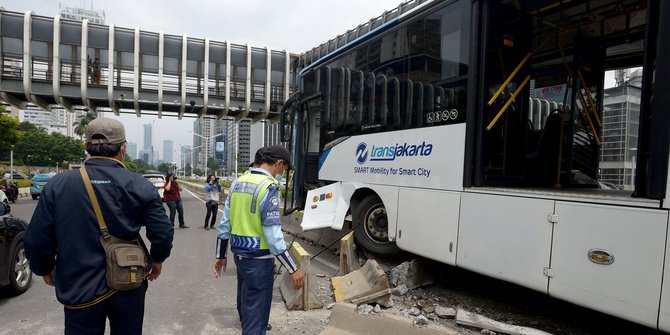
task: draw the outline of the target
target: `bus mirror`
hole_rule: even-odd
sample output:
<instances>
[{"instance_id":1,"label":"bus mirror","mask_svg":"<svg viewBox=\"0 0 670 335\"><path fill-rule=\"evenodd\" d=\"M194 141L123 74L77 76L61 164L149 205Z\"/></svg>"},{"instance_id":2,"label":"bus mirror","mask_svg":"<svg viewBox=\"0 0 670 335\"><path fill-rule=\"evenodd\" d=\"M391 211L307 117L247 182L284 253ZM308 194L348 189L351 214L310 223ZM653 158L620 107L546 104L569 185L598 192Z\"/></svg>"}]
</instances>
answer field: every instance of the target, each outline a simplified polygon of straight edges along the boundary
<instances>
[{"instance_id":1,"label":"bus mirror","mask_svg":"<svg viewBox=\"0 0 670 335\"><path fill-rule=\"evenodd\" d=\"M296 92L286 100L282 108L279 113L280 121L279 119L280 127L280 139L282 142L286 142L290 141L291 137L292 120L295 106L294 105L297 100L299 100L299 96Z\"/></svg>"},{"instance_id":2,"label":"bus mirror","mask_svg":"<svg viewBox=\"0 0 670 335\"><path fill-rule=\"evenodd\" d=\"M282 142L287 142L290 140L291 134L290 128L291 126L290 114L285 110L283 110L280 115L280 138Z\"/></svg>"}]
</instances>

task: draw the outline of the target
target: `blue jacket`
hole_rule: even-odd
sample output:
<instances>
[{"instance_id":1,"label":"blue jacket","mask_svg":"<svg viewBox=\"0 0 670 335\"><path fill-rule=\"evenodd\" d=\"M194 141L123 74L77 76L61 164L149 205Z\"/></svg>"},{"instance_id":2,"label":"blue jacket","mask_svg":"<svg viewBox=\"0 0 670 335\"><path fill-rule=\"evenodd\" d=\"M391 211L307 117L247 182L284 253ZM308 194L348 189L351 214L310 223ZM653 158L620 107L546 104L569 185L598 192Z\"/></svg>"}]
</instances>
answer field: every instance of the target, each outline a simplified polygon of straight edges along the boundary
<instances>
[{"instance_id":1,"label":"blue jacket","mask_svg":"<svg viewBox=\"0 0 670 335\"><path fill-rule=\"evenodd\" d=\"M49 274L55 268L56 295L59 301L66 305L75 305L89 302L109 291L105 277L105 253L99 240L101 233L93 208L79 171L71 170L54 176L46 185L42 192L24 239L26 254L34 273L41 276ZM146 236L151 244L150 256L154 262L162 262L170 255L173 237L173 228L167 216L159 195L154 185L139 174L126 170L122 163L114 159L102 157L94 157L86 161L85 165L98 200L110 234L122 239L131 240L140 237L140 228L146 226Z\"/></svg>"}]
</instances>

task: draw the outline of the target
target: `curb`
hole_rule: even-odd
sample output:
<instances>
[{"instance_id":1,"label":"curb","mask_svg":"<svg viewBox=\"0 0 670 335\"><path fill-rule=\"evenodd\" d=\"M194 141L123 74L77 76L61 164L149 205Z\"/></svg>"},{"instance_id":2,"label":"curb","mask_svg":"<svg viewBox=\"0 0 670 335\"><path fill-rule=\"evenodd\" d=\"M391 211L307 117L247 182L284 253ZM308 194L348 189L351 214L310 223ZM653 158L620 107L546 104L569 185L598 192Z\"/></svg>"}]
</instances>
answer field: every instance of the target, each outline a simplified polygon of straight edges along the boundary
<instances>
[{"instance_id":1,"label":"curb","mask_svg":"<svg viewBox=\"0 0 670 335\"><path fill-rule=\"evenodd\" d=\"M387 313L362 315L356 312L356 305L347 303L337 303L333 308L328 325L320 334L323 335L365 335L369 334L400 335L458 335L456 331L432 324L421 326L415 325L412 319L405 318Z\"/></svg>"},{"instance_id":2,"label":"curb","mask_svg":"<svg viewBox=\"0 0 670 335\"><path fill-rule=\"evenodd\" d=\"M19 188L19 197L30 197L30 188L28 187L21 187L23 188Z\"/></svg>"}]
</instances>

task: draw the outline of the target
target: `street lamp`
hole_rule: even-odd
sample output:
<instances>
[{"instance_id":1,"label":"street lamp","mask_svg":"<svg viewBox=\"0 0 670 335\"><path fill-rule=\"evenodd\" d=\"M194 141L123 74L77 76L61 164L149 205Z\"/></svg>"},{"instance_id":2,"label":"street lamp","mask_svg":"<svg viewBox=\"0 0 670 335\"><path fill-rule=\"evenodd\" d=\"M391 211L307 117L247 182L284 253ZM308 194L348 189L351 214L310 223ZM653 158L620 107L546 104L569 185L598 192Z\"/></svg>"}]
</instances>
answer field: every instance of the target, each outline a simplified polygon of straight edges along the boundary
<instances>
[{"instance_id":1,"label":"street lamp","mask_svg":"<svg viewBox=\"0 0 670 335\"><path fill-rule=\"evenodd\" d=\"M205 144L204 142L205 161L204 166L205 164L205 174L204 172L205 177L207 176L207 172L208 166L207 167L208 161L208 144L210 140L219 136L223 135L223 133L215 134L217 135L205 136L201 135L188 130L188 132L189 132L204 139Z\"/></svg>"},{"instance_id":2,"label":"street lamp","mask_svg":"<svg viewBox=\"0 0 670 335\"><path fill-rule=\"evenodd\" d=\"M199 148L203 146L194 147L186 145L182 145L178 143L178 145L184 148L188 149L191 156L191 178L193 178L194 163L193 160L193 150ZM184 175L185 173L185 168L182 166L184 169Z\"/></svg>"},{"instance_id":3,"label":"street lamp","mask_svg":"<svg viewBox=\"0 0 670 335\"><path fill-rule=\"evenodd\" d=\"M28 164L28 172L30 176L31 173L30 159L32 155L28 154L27 156Z\"/></svg>"}]
</instances>

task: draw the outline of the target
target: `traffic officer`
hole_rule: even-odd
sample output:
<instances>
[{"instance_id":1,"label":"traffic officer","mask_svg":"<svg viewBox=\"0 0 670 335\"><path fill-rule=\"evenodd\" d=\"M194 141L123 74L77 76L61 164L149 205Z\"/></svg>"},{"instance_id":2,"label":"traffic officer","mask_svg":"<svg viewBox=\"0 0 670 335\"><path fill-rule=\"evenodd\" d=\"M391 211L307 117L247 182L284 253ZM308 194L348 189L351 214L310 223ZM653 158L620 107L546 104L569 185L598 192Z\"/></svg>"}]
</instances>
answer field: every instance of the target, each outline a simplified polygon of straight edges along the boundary
<instances>
[{"instance_id":1,"label":"traffic officer","mask_svg":"<svg viewBox=\"0 0 670 335\"><path fill-rule=\"evenodd\" d=\"M290 155L287 149L279 145L260 148L255 155L260 167L252 167L232 184L224 206L224 213L218 228L217 253L213 268L216 278L220 277L227 266L226 252L229 239L232 239L231 248L237 269L237 310L242 323L243 335L252 335L265 334L268 323L272 298L274 263L274 257L286 268L291 276L296 290L304 285L304 275L292 258L284 240L280 219L280 192L276 177L281 177L290 166Z\"/></svg>"}]
</instances>

